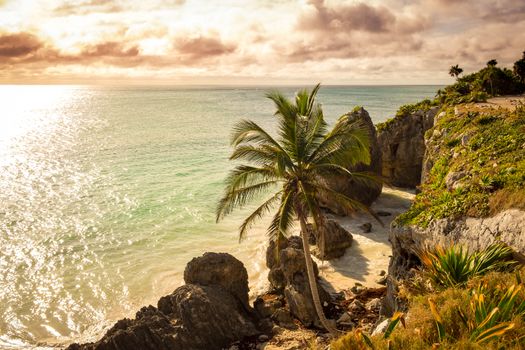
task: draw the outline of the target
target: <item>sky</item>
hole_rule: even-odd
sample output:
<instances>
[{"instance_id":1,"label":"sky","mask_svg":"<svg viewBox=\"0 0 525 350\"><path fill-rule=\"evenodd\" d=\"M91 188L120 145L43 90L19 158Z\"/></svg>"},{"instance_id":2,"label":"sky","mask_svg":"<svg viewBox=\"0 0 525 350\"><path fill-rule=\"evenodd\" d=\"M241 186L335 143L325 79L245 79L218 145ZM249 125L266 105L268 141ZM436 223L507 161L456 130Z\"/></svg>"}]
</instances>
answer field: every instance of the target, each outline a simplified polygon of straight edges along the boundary
<instances>
[{"instance_id":1,"label":"sky","mask_svg":"<svg viewBox=\"0 0 525 350\"><path fill-rule=\"evenodd\" d=\"M448 74L449 67L457 63L467 72L481 68L492 58L497 59L500 66L511 67L525 49L525 0L367 0L135 0L0 0L0 84L48 83L67 84L235 84L243 85L308 84L314 83L359 85L406 84L448 84L453 80Z\"/></svg>"}]
</instances>

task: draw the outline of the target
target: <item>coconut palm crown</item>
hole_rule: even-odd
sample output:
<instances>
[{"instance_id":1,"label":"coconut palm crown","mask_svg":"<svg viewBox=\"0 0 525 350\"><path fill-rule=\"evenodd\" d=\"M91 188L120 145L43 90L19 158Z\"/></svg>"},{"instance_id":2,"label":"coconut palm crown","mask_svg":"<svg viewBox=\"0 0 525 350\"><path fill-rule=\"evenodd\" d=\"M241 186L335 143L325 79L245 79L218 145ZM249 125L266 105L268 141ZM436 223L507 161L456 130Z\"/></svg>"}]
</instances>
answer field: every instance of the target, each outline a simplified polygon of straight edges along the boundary
<instances>
[{"instance_id":1,"label":"coconut palm crown","mask_svg":"<svg viewBox=\"0 0 525 350\"><path fill-rule=\"evenodd\" d=\"M237 207L243 207L252 200L263 198L263 194L271 194L240 224L238 239L242 240L254 222L275 208L273 218L268 228L268 233L271 239L279 239L288 235L297 218L300 224L307 269L313 301L322 325L330 331L335 332L324 316L320 302L308 242L306 226L309 218L313 219L314 230L322 224L320 197L328 198L351 210L368 209L363 204L330 188L325 180L327 176L336 174L367 183L372 179L368 174L350 172L347 167L361 163L370 164L369 134L365 125L359 121L350 121L347 116L342 116L329 132L321 107L315 100L320 86L319 84L310 92L303 90L298 92L294 101L290 101L277 91L271 92L266 95L276 106L277 131L275 137L252 121L244 120L237 123L233 130L231 142L234 149L230 159L249 163L236 166L227 177L225 192L217 207L217 222Z\"/></svg>"}]
</instances>

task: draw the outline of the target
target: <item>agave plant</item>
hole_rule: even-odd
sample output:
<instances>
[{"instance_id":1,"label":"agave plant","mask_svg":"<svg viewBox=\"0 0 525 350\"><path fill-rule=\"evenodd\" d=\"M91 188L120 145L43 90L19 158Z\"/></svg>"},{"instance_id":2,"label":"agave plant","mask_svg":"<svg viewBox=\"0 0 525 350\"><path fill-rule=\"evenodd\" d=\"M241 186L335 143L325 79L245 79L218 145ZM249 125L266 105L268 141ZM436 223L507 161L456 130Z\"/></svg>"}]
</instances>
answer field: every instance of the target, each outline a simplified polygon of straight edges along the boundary
<instances>
[{"instance_id":1,"label":"agave plant","mask_svg":"<svg viewBox=\"0 0 525 350\"><path fill-rule=\"evenodd\" d=\"M485 286L481 285L471 290L471 298L468 310L457 309L460 318L469 331L469 340L475 343L480 344L496 339L500 338L516 326L512 321L516 316L525 317L525 301L522 296L522 286L512 285L503 291L500 287L489 291ZM436 325L439 341L442 342L447 338L444 322L437 309L435 301L429 297L428 302Z\"/></svg>"},{"instance_id":2,"label":"agave plant","mask_svg":"<svg viewBox=\"0 0 525 350\"><path fill-rule=\"evenodd\" d=\"M447 248L440 246L418 252L419 257L427 274L434 283L441 286L450 287L464 284L473 277L481 275L494 270L498 270L510 267L517 263L512 258L512 250L507 246L500 243L496 243L479 252L471 252L461 246L452 245Z\"/></svg>"}]
</instances>

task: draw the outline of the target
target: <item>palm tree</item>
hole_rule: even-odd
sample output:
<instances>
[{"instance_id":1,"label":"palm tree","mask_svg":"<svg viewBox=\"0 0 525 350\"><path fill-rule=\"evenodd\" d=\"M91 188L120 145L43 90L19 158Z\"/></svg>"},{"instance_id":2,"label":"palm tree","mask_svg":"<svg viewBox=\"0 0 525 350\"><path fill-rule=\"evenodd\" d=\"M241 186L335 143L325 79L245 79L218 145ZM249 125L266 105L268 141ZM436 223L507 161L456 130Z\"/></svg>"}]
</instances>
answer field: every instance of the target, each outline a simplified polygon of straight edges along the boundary
<instances>
[{"instance_id":1,"label":"palm tree","mask_svg":"<svg viewBox=\"0 0 525 350\"><path fill-rule=\"evenodd\" d=\"M322 310L308 242L307 231L308 218L312 217L314 229L321 227L323 218L320 207L320 196L331 199L351 210L369 209L357 201L331 189L324 180L327 174L340 174L369 184L371 177L366 174L349 172L346 167L360 163L370 164L369 140L368 131L362 121L350 122L348 117L343 116L335 124L332 130L328 132L321 107L315 99L320 86L319 84L309 93L306 89L298 92L293 103L278 92L270 92L266 96L275 103L277 110L275 114L278 123L277 137L273 136L254 122L242 119L234 128L231 143L234 149L230 159L248 161L250 165L237 165L227 177L225 193L217 206L217 222L237 207L242 207L251 200L261 198L262 193L272 190L271 195L244 220L239 229L239 240L242 240L253 223L276 207L278 207L268 228L270 239L278 240L287 236L296 218L299 221L309 283L315 309L323 327L335 335L337 331L329 323Z\"/></svg>"},{"instance_id":2,"label":"palm tree","mask_svg":"<svg viewBox=\"0 0 525 350\"><path fill-rule=\"evenodd\" d=\"M456 64L455 66L451 66L449 71L449 75L450 75L456 78L457 79L459 75L463 72L463 69L459 67L460 66Z\"/></svg>"},{"instance_id":3,"label":"palm tree","mask_svg":"<svg viewBox=\"0 0 525 350\"><path fill-rule=\"evenodd\" d=\"M492 59L488 61L487 64L488 67L495 67L497 64L498 63L496 59Z\"/></svg>"}]
</instances>

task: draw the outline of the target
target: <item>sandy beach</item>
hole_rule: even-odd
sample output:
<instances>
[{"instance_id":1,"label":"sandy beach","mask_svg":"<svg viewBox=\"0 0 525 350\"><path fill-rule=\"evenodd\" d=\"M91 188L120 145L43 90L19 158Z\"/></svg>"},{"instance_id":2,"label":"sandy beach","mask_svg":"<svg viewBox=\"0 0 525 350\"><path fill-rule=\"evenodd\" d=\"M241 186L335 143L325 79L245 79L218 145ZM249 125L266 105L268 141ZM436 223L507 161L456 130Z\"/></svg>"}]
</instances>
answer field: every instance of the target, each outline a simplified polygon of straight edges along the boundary
<instances>
[{"instance_id":1,"label":"sandy beach","mask_svg":"<svg viewBox=\"0 0 525 350\"><path fill-rule=\"evenodd\" d=\"M367 287L375 287L379 286L376 282L381 271L387 271L391 253L391 246L388 240L389 227L393 219L401 213L407 210L414 197L414 190L384 187L381 196L372 204L372 209L376 212L386 212L392 214L388 216L381 216L384 226L380 225L374 218L367 214L361 213L346 217L341 217L332 215L329 217L336 220L353 235L353 244L346 252L344 256L338 259L323 262L317 261L321 277L336 291L351 288L357 282ZM365 234L359 226L365 223L372 223L372 231Z\"/></svg>"}]
</instances>

